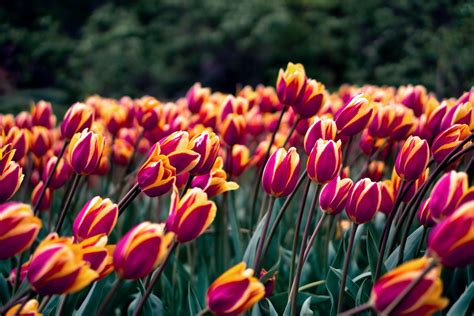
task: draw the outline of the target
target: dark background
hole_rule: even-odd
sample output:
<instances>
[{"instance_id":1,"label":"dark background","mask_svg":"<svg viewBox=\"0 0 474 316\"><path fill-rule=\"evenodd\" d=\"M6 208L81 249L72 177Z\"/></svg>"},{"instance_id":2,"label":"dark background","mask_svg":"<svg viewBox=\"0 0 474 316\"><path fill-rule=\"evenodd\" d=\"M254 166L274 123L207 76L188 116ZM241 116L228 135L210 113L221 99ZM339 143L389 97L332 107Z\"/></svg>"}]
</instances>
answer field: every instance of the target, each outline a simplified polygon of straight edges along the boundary
<instances>
[{"instance_id":1,"label":"dark background","mask_svg":"<svg viewBox=\"0 0 474 316\"><path fill-rule=\"evenodd\" d=\"M305 64L308 75L326 84L328 88L335 89L342 83L390 85L423 84L440 97L457 96L474 85L474 1L435 0L431 1L335 0L294 1L272 0L249 0L231 1L209 0L182 1L176 0L105 1L95 0L42 0L38 1L2 1L0 12L0 110L16 112L29 107L29 100L44 98L62 106L95 93L110 97L152 95L162 99L173 98L183 95L193 82L198 81L216 90L234 92L237 84L274 84L279 67L285 67L289 60Z\"/></svg>"}]
</instances>

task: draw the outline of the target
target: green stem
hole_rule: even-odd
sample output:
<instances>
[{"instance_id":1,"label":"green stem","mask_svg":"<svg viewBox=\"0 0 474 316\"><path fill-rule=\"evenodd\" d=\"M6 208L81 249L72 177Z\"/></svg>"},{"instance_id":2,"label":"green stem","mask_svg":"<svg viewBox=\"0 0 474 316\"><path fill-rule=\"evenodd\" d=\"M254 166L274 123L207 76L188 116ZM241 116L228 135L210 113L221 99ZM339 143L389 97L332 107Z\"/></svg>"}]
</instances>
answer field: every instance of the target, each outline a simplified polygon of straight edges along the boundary
<instances>
[{"instance_id":1,"label":"green stem","mask_svg":"<svg viewBox=\"0 0 474 316\"><path fill-rule=\"evenodd\" d=\"M338 316L350 316L355 315L370 309L373 309L373 307L371 303L369 302L362 305L356 307L345 312L338 314Z\"/></svg>"},{"instance_id":2,"label":"green stem","mask_svg":"<svg viewBox=\"0 0 474 316\"><path fill-rule=\"evenodd\" d=\"M303 266L306 261L307 261L309 254L310 251L317 235L324 221L328 214L327 213L323 213L320 219L309 240L304 253L303 262Z\"/></svg>"},{"instance_id":3,"label":"green stem","mask_svg":"<svg viewBox=\"0 0 474 316\"><path fill-rule=\"evenodd\" d=\"M303 286L299 287L298 292L302 292L303 291L320 285L325 284L326 281L324 280L321 280L317 281L307 284Z\"/></svg>"},{"instance_id":4,"label":"green stem","mask_svg":"<svg viewBox=\"0 0 474 316\"><path fill-rule=\"evenodd\" d=\"M78 187L79 181L81 177L81 175L80 174L76 173L74 177L73 183L69 192L66 198L66 200L63 209L62 209L57 223L55 227L54 232L60 233L60 231L64 222L65 217L71 203L74 195Z\"/></svg>"},{"instance_id":5,"label":"green stem","mask_svg":"<svg viewBox=\"0 0 474 316\"><path fill-rule=\"evenodd\" d=\"M343 267L341 283L339 292L337 309L337 313L340 313L342 311L345 291L345 287L347 279L349 264L352 250L354 242L357 229L359 225L360 224L354 223L353 223L352 227L352 231L350 237L345 259Z\"/></svg>"},{"instance_id":6,"label":"green stem","mask_svg":"<svg viewBox=\"0 0 474 316\"><path fill-rule=\"evenodd\" d=\"M291 138L292 135L296 128L298 124L301 120L301 118L299 115L296 120L294 122L284 142L282 147L285 148Z\"/></svg>"},{"instance_id":7,"label":"green stem","mask_svg":"<svg viewBox=\"0 0 474 316\"><path fill-rule=\"evenodd\" d=\"M266 237L267 232L272 215L272 212L276 198L272 196L273 197L270 197L269 203L264 224L259 240L258 246L254 260L254 265L253 263L254 271L256 276L259 276L261 263L261 257Z\"/></svg>"},{"instance_id":8,"label":"green stem","mask_svg":"<svg viewBox=\"0 0 474 316\"><path fill-rule=\"evenodd\" d=\"M123 280L122 278L117 277L107 295L100 306L96 315L106 315L105 313L106 309L113 297L116 291L117 291L121 284Z\"/></svg>"}]
</instances>

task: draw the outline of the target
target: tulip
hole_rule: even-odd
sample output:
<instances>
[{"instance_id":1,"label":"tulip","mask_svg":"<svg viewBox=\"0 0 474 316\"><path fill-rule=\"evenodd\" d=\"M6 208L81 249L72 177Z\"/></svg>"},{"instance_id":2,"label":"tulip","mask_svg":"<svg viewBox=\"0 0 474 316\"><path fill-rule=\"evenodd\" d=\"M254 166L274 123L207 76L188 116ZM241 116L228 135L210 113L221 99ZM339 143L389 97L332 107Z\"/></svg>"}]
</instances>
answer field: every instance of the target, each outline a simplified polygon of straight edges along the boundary
<instances>
[{"instance_id":1,"label":"tulip","mask_svg":"<svg viewBox=\"0 0 474 316\"><path fill-rule=\"evenodd\" d=\"M83 103L75 103L67 111L61 124L61 134L66 140L70 140L75 134L80 132L91 127L94 120L94 112L93 108Z\"/></svg>"},{"instance_id":2,"label":"tulip","mask_svg":"<svg viewBox=\"0 0 474 316\"><path fill-rule=\"evenodd\" d=\"M287 105L292 105L298 102L303 96L305 92L305 88L307 79L303 65L299 64L294 64L290 62L287 66L286 70L280 69L277 80L276 87L277 94L279 99L282 104Z\"/></svg>"},{"instance_id":3,"label":"tulip","mask_svg":"<svg viewBox=\"0 0 474 316\"><path fill-rule=\"evenodd\" d=\"M429 205L433 219L438 222L454 212L460 200L467 191L468 189L468 175L464 172L458 172L452 171L447 173L440 178L432 189Z\"/></svg>"},{"instance_id":4,"label":"tulip","mask_svg":"<svg viewBox=\"0 0 474 316\"><path fill-rule=\"evenodd\" d=\"M172 186L175 182L176 178L176 170L170 163L168 157L160 153L160 147L158 143L150 150L148 158L140 168L137 174L137 181L142 191L147 195L151 197L159 196L171 190Z\"/></svg>"},{"instance_id":5,"label":"tulip","mask_svg":"<svg viewBox=\"0 0 474 316\"><path fill-rule=\"evenodd\" d=\"M118 215L118 207L109 199L103 199L98 195L87 202L75 218L72 229L75 239L79 241L101 234L109 235L115 226Z\"/></svg>"},{"instance_id":6,"label":"tulip","mask_svg":"<svg viewBox=\"0 0 474 316\"><path fill-rule=\"evenodd\" d=\"M189 148L190 144L188 132L184 131L179 131L173 133L167 137L164 138L159 141L161 152L163 155L167 155L171 165L176 168L176 175L187 172L192 169L198 164L200 159L200 155L196 152L190 149Z\"/></svg>"},{"instance_id":7,"label":"tulip","mask_svg":"<svg viewBox=\"0 0 474 316\"><path fill-rule=\"evenodd\" d=\"M295 188L299 174L300 166L300 158L295 148L291 147L287 152L285 148L280 148L271 155L266 164L263 173L262 182L265 192L270 195L276 197L283 197L289 195Z\"/></svg>"},{"instance_id":8,"label":"tulip","mask_svg":"<svg viewBox=\"0 0 474 316\"><path fill-rule=\"evenodd\" d=\"M409 293L407 297L400 302L390 315L430 315L444 308L448 305L448 300L441 297L443 288L442 280L440 279L441 269L437 267L426 274L415 286ZM430 265L430 259L423 257L423 258L411 260L398 267L382 276L375 284L372 290L370 300L375 310L380 313L390 305L404 290L408 286Z\"/></svg>"},{"instance_id":9,"label":"tulip","mask_svg":"<svg viewBox=\"0 0 474 316\"><path fill-rule=\"evenodd\" d=\"M263 283L265 288L265 293L264 297L267 298L271 296L273 292L275 284L276 278L276 272L272 275L269 277L267 276L268 272L264 269L262 267L262 269L259 276L260 279L264 278L267 280Z\"/></svg>"},{"instance_id":10,"label":"tulip","mask_svg":"<svg viewBox=\"0 0 474 316\"><path fill-rule=\"evenodd\" d=\"M441 163L447 155L450 154L453 149L466 138L470 135L470 131L468 126L464 124L455 124L449 128L439 134L433 141L431 147L433 158L437 163Z\"/></svg>"},{"instance_id":11,"label":"tulip","mask_svg":"<svg viewBox=\"0 0 474 316\"><path fill-rule=\"evenodd\" d=\"M243 144L245 140L246 126L245 116L231 113L225 119L222 123L220 127L220 133L222 137L223 142L229 146L232 146L238 144Z\"/></svg>"},{"instance_id":12,"label":"tulip","mask_svg":"<svg viewBox=\"0 0 474 316\"><path fill-rule=\"evenodd\" d=\"M12 161L15 154L15 149L12 149L12 145L11 144L7 144L1 147L0 148L0 174L3 174L6 170L10 162Z\"/></svg>"},{"instance_id":13,"label":"tulip","mask_svg":"<svg viewBox=\"0 0 474 316\"><path fill-rule=\"evenodd\" d=\"M124 235L117 244L113 256L113 264L116 271L120 278L127 279L138 279L144 277L154 270L163 260L168 251L168 248L173 238L174 234L170 233L164 233L162 225L147 222L143 222L133 228Z\"/></svg>"},{"instance_id":14,"label":"tulip","mask_svg":"<svg viewBox=\"0 0 474 316\"><path fill-rule=\"evenodd\" d=\"M335 122L337 126L339 133L345 136L352 136L357 134L365 128L369 122L372 116L373 111L373 107L371 103L363 94L358 94L347 104L338 111L335 116Z\"/></svg>"},{"instance_id":15,"label":"tulip","mask_svg":"<svg viewBox=\"0 0 474 316\"><path fill-rule=\"evenodd\" d=\"M309 118L315 115L320 109L324 102L324 98L325 86L315 80L307 79L306 82L304 91L301 97L297 101L293 103L289 103L295 113L297 113L300 118L304 119Z\"/></svg>"},{"instance_id":16,"label":"tulip","mask_svg":"<svg viewBox=\"0 0 474 316\"><path fill-rule=\"evenodd\" d=\"M309 155L312 149L316 143L319 139L328 140L333 140L336 138L337 128L335 123L332 119L324 118L317 118L314 122L308 129L305 135L304 140L304 148L307 155Z\"/></svg>"},{"instance_id":17,"label":"tulip","mask_svg":"<svg viewBox=\"0 0 474 316\"><path fill-rule=\"evenodd\" d=\"M327 182L337 176L340 172L342 164L342 160L341 141L325 140L319 139L311 151L307 161L306 169L308 174L312 181L322 184Z\"/></svg>"},{"instance_id":18,"label":"tulip","mask_svg":"<svg viewBox=\"0 0 474 316\"><path fill-rule=\"evenodd\" d=\"M417 213L417 217L421 225L425 227L430 227L435 226L436 223L433 218L431 214L430 205L430 199L429 197L423 201L420 206Z\"/></svg>"},{"instance_id":19,"label":"tulip","mask_svg":"<svg viewBox=\"0 0 474 316\"><path fill-rule=\"evenodd\" d=\"M270 141L271 140L264 140L257 145L257 147L253 153L252 156L250 164L254 166L260 167L263 163L266 154ZM269 154L272 155L278 148L279 147L272 143ZM278 133L277 136L279 135Z\"/></svg>"},{"instance_id":20,"label":"tulip","mask_svg":"<svg viewBox=\"0 0 474 316\"><path fill-rule=\"evenodd\" d=\"M80 245L73 244L71 238L59 237L54 233L46 237L38 246L32 256L27 275L28 281L36 292L41 295L67 294L76 292L87 286L98 277L98 273L91 269L89 263L83 260L84 251Z\"/></svg>"},{"instance_id":21,"label":"tulip","mask_svg":"<svg viewBox=\"0 0 474 316\"><path fill-rule=\"evenodd\" d=\"M352 221L358 224L362 224L370 221L380 208L381 202L381 193L379 185L367 178L365 178L356 182L349 191L345 209L348 216Z\"/></svg>"},{"instance_id":22,"label":"tulip","mask_svg":"<svg viewBox=\"0 0 474 316\"><path fill-rule=\"evenodd\" d=\"M30 130L32 127L32 118L30 113L26 111L21 111L23 112L18 113L15 118L15 126L21 129L25 129Z\"/></svg>"},{"instance_id":23,"label":"tulip","mask_svg":"<svg viewBox=\"0 0 474 316\"><path fill-rule=\"evenodd\" d=\"M129 109L126 107L118 103L113 103L105 107L105 110L103 110L102 116L105 122L104 122L107 129L112 135L116 135L121 128L127 126L129 113Z\"/></svg>"},{"instance_id":24,"label":"tulip","mask_svg":"<svg viewBox=\"0 0 474 316\"><path fill-rule=\"evenodd\" d=\"M231 172L233 176L237 177L239 176L246 170L250 163L250 152L247 146L243 145L234 145L232 148L232 161L231 166L232 164L232 168Z\"/></svg>"},{"instance_id":25,"label":"tulip","mask_svg":"<svg viewBox=\"0 0 474 316\"><path fill-rule=\"evenodd\" d=\"M189 110L193 113L199 113L201 109L201 107L207 100L210 96L211 92L209 88L202 88L200 83L195 83L188 91L186 95Z\"/></svg>"},{"instance_id":26,"label":"tulip","mask_svg":"<svg viewBox=\"0 0 474 316\"><path fill-rule=\"evenodd\" d=\"M190 186L200 188L206 193L209 198L216 196L228 191L235 190L239 188L238 184L232 181L227 181L227 174L223 168L223 161L221 157L218 157L216 160L212 170L207 174L194 177Z\"/></svg>"},{"instance_id":27,"label":"tulip","mask_svg":"<svg viewBox=\"0 0 474 316\"><path fill-rule=\"evenodd\" d=\"M392 126L395 120L395 108L392 106L379 106L372 121L368 124L368 132L372 137L377 138L385 138L389 136L392 132Z\"/></svg>"},{"instance_id":28,"label":"tulip","mask_svg":"<svg viewBox=\"0 0 474 316\"><path fill-rule=\"evenodd\" d=\"M125 140L124 139L116 138L112 146L112 160L115 164L123 166L127 166L129 161L131 158L134 150L133 145L129 143Z\"/></svg>"},{"instance_id":29,"label":"tulip","mask_svg":"<svg viewBox=\"0 0 474 316\"><path fill-rule=\"evenodd\" d=\"M422 86L418 85L414 87L410 85L411 86L405 87L402 91L403 95L401 103L407 107L413 110L415 115L419 116L423 113L424 107L426 100L426 89Z\"/></svg>"},{"instance_id":30,"label":"tulip","mask_svg":"<svg viewBox=\"0 0 474 316\"><path fill-rule=\"evenodd\" d=\"M72 168L68 162L62 157L59 162L57 167L53 174L49 187L53 189L58 189L62 187L71 177L73 172ZM47 161L42 174L42 181L45 182L52 171L56 163L58 158L55 156L51 156Z\"/></svg>"},{"instance_id":31,"label":"tulip","mask_svg":"<svg viewBox=\"0 0 474 316\"><path fill-rule=\"evenodd\" d=\"M0 205L0 260L6 259L14 256L29 248L36 238L42 225L41 220L34 216L30 206L29 205L17 202L8 202Z\"/></svg>"},{"instance_id":32,"label":"tulip","mask_svg":"<svg viewBox=\"0 0 474 316\"><path fill-rule=\"evenodd\" d=\"M400 105L394 106L395 116L391 126L391 131L389 137L393 140L398 141L406 139L411 133L413 133L416 127L416 118L412 110Z\"/></svg>"},{"instance_id":33,"label":"tulip","mask_svg":"<svg viewBox=\"0 0 474 316\"><path fill-rule=\"evenodd\" d=\"M11 160L12 153L7 155L1 162L3 170L0 174L0 187L2 188L0 191L0 202L6 201L13 197L20 187L24 177L22 173L22 169L19 164Z\"/></svg>"},{"instance_id":34,"label":"tulip","mask_svg":"<svg viewBox=\"0 0 474 316\"><path fill-rule=\"evenodd\" d=\"M105 147L105 140L103 136L94 132L93 132L86 129L79 133L76 133L71 140L69 154L69 160L74 171L79 174L90 174L94 172L99 163Z\"/></svg>"},{"instance_id":35,"label":"tulip","mask_svg":"<svg viewBox=\"0 0 474 316\"><path fill-rule=\"evenodd\" d=\"M235 97L231 95L229 95L224 101L221 107L220 121L222 122L226 119L229 114L233 114L245 116L249 108L249 104L247 100L245 98L241 97Z\"/></svg>"},{"instance_id":36,"label":"tulip","mask_svg":"<svg viewBox=\"0 0 474 316\"><path fill-rule=\"evenodd\" d=\"M367 177L373 181L379 181L382 179L384 172L385 167L385 163L382 161L371 161L367 168L367 170L365 174L365 177Z\"/></svg>"},{"instance_id":37,"label":"tulip","mask_svg":"<svg viewBox=\"0 0 474 316\"><path fill-rule=\"evenodd\" d=\"M349 191L353 184L352 180L349 178L345 178L341 179L338 175L324 185L321 190L319 199L321 210L326 213L330 215L335 215L340 213L344 209Z\"/></svg>"},{"instance_id":38,"label":"tulip","mask_svg":"<svg viewBox=\"0 0 474 316\"><path fill-rule=\"evenodd\" d=\"M25 304L17 304L12 307L6 312L6 316L39 316L43 315L39 312L39 302L35 299L30 299L32 300L28 300ZM19 311L20 307L22 309Z\"/></svg>"},{"instance_id":39,"label":"tulip","mask_svg":"<svg viewBox=\"0 0 474 316\"><path fill-rule=\"evenodd\" d=\"M368 130L366 129L362 133L360 138L359 146L363 153L368 156L370 156L380 149L381 152L380 155L381 157L383 157L387 155L388 149L390 146L385 146L386 139L374 138L368 133ZM380 148L383 146L385 146L384 148L381 149Z\"/></svg>"},{"instance_id":40,"label":"tulip","mask_svg":"<svg viewBox=\"0 0 474 316\"><path fill-rule=\"evenodd\" d=\"M429 147L427 141L423 140L416 136L410 136L404 144L402 148L398 154L395 164L395 169L400 178L407 181L411 181L415 180L420 177L426 168L428 164L430 155Z\"/></svg>"},{"instance_id":41,"label":"tulip","mask_svg":"<svg viewBox=\"0 0 474 316\"><path fill-rule=\"evenodd\" d=\"M158 127L158 124L161 112L161 108L162 104L154 98L149 96L146 96L141 98L138 102L137 110L136 113L136 117L139 124L146 130L151 129Z\"/></svg>"},{"instance_id":42,"label":"tulip","mask_svg":"<svg viewBox=\"0 0 474 316\"><path fill-rule=\"evenodd\" d=\"M210 285L207 291L206 300L209 310L216 315L238 315L243 313L251 308L255 304L263 298L265 294L265 288L253 274L253 269L246 269L246 265L243 261L225 272Z\"/></svg>"},{"instance_id":43,"label":"tulip","mask_svg":"<svg viewBox=\"0 0 474 316\"><path fill-rule=\"evenodd\" d=\"M379 211L383 213L388 216L392 211L395 203L396 195L395 189L392 180L383 180L385 181L379 183L379 185L381 193L381 202Z\"/></svg>"},{"instance_id":44,"label":"tulip","mask_svg":"<svg viewBox=\"0 0 474 316\"><path fill-rule=\"evenodd\" d=\"M53 113L51 103L41 100L33 106L31 111L32 123L33 126L43 126L48 129L52 129L56 123L56 118Z\"/></svg>"},{"instance_id":45,"label":"tulip","mask_svg":"<svg viewBox=\"0 0 474 316\"><path fill-rule=\"evenodd\" d=\"M448 109L441 122L440 126L440 130L445 130L452 126L456 124L465 124L472 128L474 123L472 117L473 117L472 110L472 105L469 101L465 103L462 103L454 106Z\"/></svg>"},{"instance_id":46,"label":"tulip","mask_svg":"<svg viewBox=\"0 0 474 316\"><path fill-rule=\"evenodd\" d=\"M190 141L189 148L200 155L199 161L196 166L189 171L191 175L202 175L210 172L217 158L219 152L220 146L220 142L219 138L215 133L211 132L202 132L202 133L193 137Z\"/></svg>"},{"instance_id":47,"label":"tulip","mask_svg":"<svg viewBox=\"0 0 474 316\"><path fill-rule=\"evenodd\" d=\"M5 144L12 144L13 149L15 149L15 153L12 160L19 161L25 157L27 152L28 152L30 140L29 139L29 131L25 129L20 129L14 125L9 131L5 138Z\"/></svg>"},{"instance_id":48,"label":"tulip","mask_svg":"<svg viewBox=\"0 0 474 316\"><path fill-rule=\"evenodd\" d=\"M472 201L461 206L450 215L436 225L432 230L428 238L428 254L437 260L443 265L452 268L460 268L474 264L474 202Z\"/></svg>"},{"instance_id":49,"label":"tulip","mask_svg":"<svg viewBox=\"0 0 474 316\"><path fill-rule=\"evenodd\" d=\"M14 285L15 287L15 284L21 284L25 278L27 274L29 268L30 262L28 261L21 265L20 271L19 280L20 281L16 282L17 270L17 268L13 268L10 273L8 279L13 288Z\"/></svg>"},{"instance_id":50,"label":"tulip","mask_svg":"<svg viewBox=\"0 0 474 316\"><path fill-rule=\"evenodd\" d=\"M90 264L90 268L98 273L97 280L101 279L110 274L113 270L113 253L116 247L112 245L107 245L108 238L103 234L100 235L97 235L87 239L83 240L80 244L83 250L83 260Z\"/></svg>"},{"instance_id":51,"label":"tulip","mask_svg":"<svg viewBox=\"0 0 474 316\"><path fill-rule=\"evenodd\" d=\"M441 123L448 109L448 108L447 104L443 102L441 105L438 105L428 113L427 117L427 121L426 124L432 136L437 135L442 131L445 129L441 129Z\"/></svg>"},{"instance_id":52,"label":"tulip","mask_svg":"<svg viewBox=\"0 0 474 316\"><path fill-rule=\"evenodd\" d=\"M34 153L36 157L42 157L50 149L52 145L50 131L46 127L40 126L34 126L32 129L30 146L30 150Z\"/></svg>"},{"instance_id":53,"label":"tulip","mask_svg":"<svg viewBox=\"0 0 474 316\"><path fill-rule=\"evenodd\" d=\"M35 187L32 192L31 201L32 201L32 205L38 205L38 208L38 210L43 211L48 209L51 207L53 192L50 188L46 188L45 192L44 190L44 195L39 205L38 204L39 200L39 196L44 189L44 182L40 181Z\"/></svg>"},{"instance_id":54,"label":"tulip","mask_svg":"<svg viewBox=\"0 0 474 316\"><path fill-rule=\"evenodd\" d=\"M188 190L180 199L178 189L174 186L171 199L169 216L165 226L167 230L175 233L176 239L180 242L187 242L195 239L201 235L209 226L213 221L216 215L217 208L214 202L208 200L207 194L201 188L193 188Z\"/></svg>"}]
</instances>

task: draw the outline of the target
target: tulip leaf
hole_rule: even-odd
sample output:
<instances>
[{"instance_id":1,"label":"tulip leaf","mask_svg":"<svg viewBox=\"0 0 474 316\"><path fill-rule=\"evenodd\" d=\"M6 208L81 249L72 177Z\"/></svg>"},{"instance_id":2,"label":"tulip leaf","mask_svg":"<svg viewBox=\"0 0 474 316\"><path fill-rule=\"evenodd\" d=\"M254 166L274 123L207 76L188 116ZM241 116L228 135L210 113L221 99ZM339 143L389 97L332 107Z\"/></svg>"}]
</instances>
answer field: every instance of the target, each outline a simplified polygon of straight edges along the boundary
<instances>
[{"instance_id":1,"label":"tulip leaf","mask_svg":"<svg viewBox=\"0 0 474 316\"><path fill-rule=\"evenodd\" d=\"M198 299L194 290L192 287L191 283L189 283L188 286L188 303L189 311L190 315L197 315L202 309Z\"/></svg>"},{"instance_id":2,"label":"tulip leaf","mask_svg":"<svg viewBox=\"0 0 474 316\"><path fill-rule=\"evenodd\" d=\"M163 304L159 298L155 295L152 292L143 307L142 312L143 315L164 315ZM144 285L141 280L138 280L139 288L140 292L133 295L135 296L134 300L130 304L128 308L127 315L131 316L135 310L141 298L145 291Z\"/></svg>"},{"instance_id":3,"label":"tulip leaf","mask_svg":"<svg viewBox=\"0 0 474 316\"><path fill-rule=\"evenodd\" d=\"M365 279L361 285L357 294L356 301L356 306L361 305L365 303L369 300L371 288L372 288L372 282L369 280L371 279Z\"/></svg>"},{"instance_id":4,"label":"tulip leaf","mask_svg":"<svg viewBox=\"0 0 474 316\"><path fill-rule=\"evenodd\" d=\"M259 222L255 231L250 240L243 257L243 261L247 263L247 266L252 266L255 258L255 255L257 247L263 228L267 215L266 213L266 215L262 217L261 221Z\"/></svg>"},{"instance_id":5,"label":"tulip leaf","mask_svg":"<svg viewBox=\"0 0 474 316\"><path fill-rule=\"evenodd\" d=\"M269 311L269 315L272 316L278 316L278 314L275 309L273 305L269 299L265 299L266 303L267 301Z\"/></svg>"},{"instance_id":6,"label":"tulip leaf","mask_svg":"<svg viewBox=\"0 0 474 316\"><path fill-rule=\"evenodd\" d=\"M308 297L304 302L301 309L300 314L300 316L312 316L313 314L313 312L310 307L311 301L311 297Z\"/></svg>"},{"instance_id":7,"label":"tulip leaf","mask_svg":"<svg viewBox=\"0 0 474 316\"><path fill-rule=\"evenodd\" d=\"M43 315L53 315L55 310L59 303L60 297L58 296L53 296L49 302L46 305L42 312Z\"/></svg>"},{"instance_id":8,"label":"tulip leaf","mask_svg":"<svg viewBox=\"0 0 474 316\"><path fill-rule=\"evenodd\" d=\"M371 229L369 229L368 232L366 244L367 255L369 263L369 265L372 277L372 280L375 281L375 272L378 259L380 256L380 254L378 250L377 244L371 232ZM383 263L382 262L381 273L382 274L384 274L387 270Z\"/></svg>"},{"instance_id":9,"label":"tulip leaf","mask_svg":"<svg viewBox=\"0 0 474 316\"><path fill-rule=\"evenodd\" d=\"M228 212L231 231L230 235L235 254L234 259L233 265L242 257L242 247L240 237L240 228L237 217L237 209L235 201L235 195L233 191L230 191L229 194Z\"/></svg>"},{"instance_id":10,"label":"tulip leaf","mask_svg":"<svg viewBox=\"0 0 474 316\"><path fill-rule=\"evenodd\" d=\"M351 297L355 299L359 290L359 286L355 283L354 282L350 277L348 274L347 278L346 285L348 292L347 292ZM339 269L335 269L331 267L330 268L339 279L340 281L342 278L342 271Z\"/></svg>"},{"instance_id":11,"label":"tulip leaf","mask_svg":"<svg viewBox=\"0 0 474 316\"><path fill-rule=\"evenodd\" d=\"M417 247L419 242L422 237L423 233L423 226L420 226L411 234L409 236L406 243L404 254L404 260L407 260L413 258ZM388 270L395 268L397 266L400 247L398 246L390 255L385 261L385 265Z\"/></svg>"},{"instance_id":12,"label":"tulip leaf","mask_svg":"<svg viewBox=\"0 0 474 316\"><path fill-rule=\"evenodd\" d=\"M92 287L90 289L86 297L82 303L79 308L75 313L78 315L93 315L95 314L100 302L101 301L96 298L100 297L106 283L105 279L94 283Z\"/></svg>"},{"instance_id":13,"label":"tulip leaf","mask_svg":"<svg viewBox=\"0 0 474 316\"><path fill-rule=\"evenodd\" d=\"M467 315L468 310L470 306L474 299L474 283L471 283L469 286L459 298L453 305L448 312L447 315L448 316Z\"/></svg>"},{"instance_id":14,"label":"tulip leaf","mask_svg":"<svg viewBox=\"0 0 474 316\"><path fill-rule=\"evenodd\" d=\"M8 286L6 278L2 277L0 279L0 299L1 305L3 305L8 301L10 296L9 291L9 286Z\"/></svg>"}]
</instances>

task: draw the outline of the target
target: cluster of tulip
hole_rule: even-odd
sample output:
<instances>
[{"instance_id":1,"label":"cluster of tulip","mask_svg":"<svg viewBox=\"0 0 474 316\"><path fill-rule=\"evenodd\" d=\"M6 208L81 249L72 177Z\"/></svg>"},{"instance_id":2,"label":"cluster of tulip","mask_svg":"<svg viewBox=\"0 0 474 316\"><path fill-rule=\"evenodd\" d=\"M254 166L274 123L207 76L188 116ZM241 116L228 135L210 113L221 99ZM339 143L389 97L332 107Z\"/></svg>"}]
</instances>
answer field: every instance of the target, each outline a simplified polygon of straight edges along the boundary
<instances>
[{"instance_id":1,"label":"cluster of tulip","mask_svg":"<svg viewBox=\"0 0 474 316\"><path fill-rule=\"evenodd\" d=\"M10 315L28 315L81 313L103 315L109 312L136 314L194 314L237 315L249 311L256 315L325 313L351 315L371 309L383 315L428 315L451 308L453 314L469 310L469 290L461 294L474 279L474 200L473 171L474 89L455 99L439 100L420 86L393 87L345 86L330 94L321 83L307 77L303 65L290 63L279 73L275 87L242 88L235 96L217 93L196 83L182 99L164 104L153 97L110 99L94 96L71 106L58 126L50 102L40 101L28 112L0 115L0 265L3 276L0 313ZM458 278L443 289L443 271Z\"/></svg>"}]
</instances>

